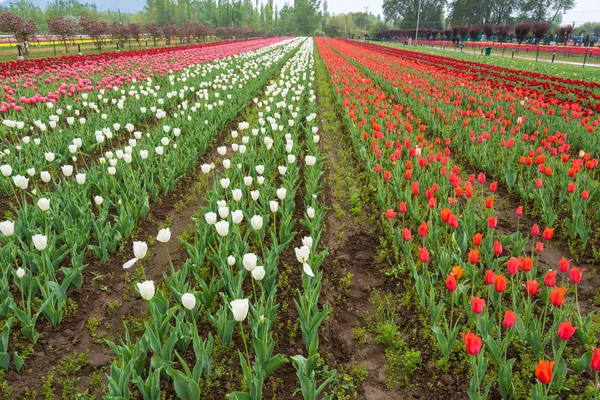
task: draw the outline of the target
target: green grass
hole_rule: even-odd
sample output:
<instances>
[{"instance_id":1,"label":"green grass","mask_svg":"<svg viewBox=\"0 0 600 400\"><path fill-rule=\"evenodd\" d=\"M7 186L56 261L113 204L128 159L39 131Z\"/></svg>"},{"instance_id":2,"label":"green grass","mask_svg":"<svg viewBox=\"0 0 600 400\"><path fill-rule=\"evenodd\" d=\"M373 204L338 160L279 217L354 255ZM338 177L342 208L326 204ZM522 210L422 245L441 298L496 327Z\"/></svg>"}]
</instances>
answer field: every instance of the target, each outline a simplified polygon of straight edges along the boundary
<instances>
[{"instance_id":1,"label":"green grass","mask_svg":"<svg viewBox=\"0 0 600 400\"><path fill-rule=\"evenodd\" d=\"M474 55L470 48L465 48L464 52L449 50L445 50L437 48L412 46L407 48L408 50L449 57L469 61L477 62L525 71L535 72L559 77L563 78L587 80L593 82L600 82L600 68L594 67L589 67L583 68L579 66L558 63L552 64L542 61L538 62L520 59L510 59L511 52L506 51L505 57L495 56L480 56L480 50L476 49ZM375 43L387 46L405 49L403 45L396 43ZM588 58L587 63L597 63L595 56L593 59ZM568 61L576 61L575 57L571 57ZM559 59L557 55L557 60L563 60L562 55ZM525 55L522 51L520 56ZM528 54L534 56L530 53Z\"/></svg>"}]
</instances>

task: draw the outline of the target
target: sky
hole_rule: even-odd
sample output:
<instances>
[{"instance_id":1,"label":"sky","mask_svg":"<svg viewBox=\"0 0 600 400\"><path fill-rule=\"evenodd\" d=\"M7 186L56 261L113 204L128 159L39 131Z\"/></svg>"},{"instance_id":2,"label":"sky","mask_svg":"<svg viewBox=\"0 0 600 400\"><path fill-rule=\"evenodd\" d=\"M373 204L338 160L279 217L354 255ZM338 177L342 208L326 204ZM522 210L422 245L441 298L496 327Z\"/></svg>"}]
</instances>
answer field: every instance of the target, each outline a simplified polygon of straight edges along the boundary
<instances>
[{"instance_id":1,"label":"sky","mask_svg":"<svg viewBox=\"0 0 600 400\"><path fill-rule=\"evenodd\" d=\"M563 24L570 24L575 22L576 26L588 21L593 21L600 22L600 0L576 0L576 4L575 8L569 11L564 15L562 20ZM375 15L382 14L382 0L371 1L367 0L328 0L329 13L336 14L348 12L365 12L365 7L369 7L368 11ZM129 10L141 9L145 3L145 0L126 0L122 5ZM104 10L108 3L114 7L114 3L119 4L117 0L82 0L81 2L88 2L97 4L99 9ZM275 4L279 5L280 9L286 2L293 4L293 0L274 0ZM33 0L34 4L47 4L49 0ZM8 2L11 0L0 0L0 3Z\"/></svg>"}]
</instances>

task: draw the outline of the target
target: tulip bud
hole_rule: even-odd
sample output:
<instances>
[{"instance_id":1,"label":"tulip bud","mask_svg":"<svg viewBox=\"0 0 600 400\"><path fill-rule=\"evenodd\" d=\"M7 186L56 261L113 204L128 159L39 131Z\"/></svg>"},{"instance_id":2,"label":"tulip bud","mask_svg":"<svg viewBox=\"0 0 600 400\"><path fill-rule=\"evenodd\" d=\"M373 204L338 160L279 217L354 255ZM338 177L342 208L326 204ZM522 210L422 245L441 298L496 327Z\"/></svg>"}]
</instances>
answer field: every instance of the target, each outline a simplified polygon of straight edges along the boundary
<instances>
[{"instance_id":1,"label":"tulip bud","mask_svg":"<svg viewBox=\"0 0 600 400\"><path fill-rule=\"evenodd\" d=\"M17 277L20 279L22 279L25 275L26 271L21 267L19 267L16 272Z\"/></svg>"},{"instance_id":2,"label":"tulip bud","mask_svg":"<svg viewBox=\"0 0 600 400\"><path fill-rule=\"evenodd\" d=\"M231 212L231 215L233 223L238 224L239 224L242 222L243 218L243 214L242 210L236 210Z\"/></svg>"},{"instance_id":3,"label":"tulip bud","mask_svg":"<svg viewBox=\"0 0 600 400\"><path fill-rule=\"evenodd\" d=\"M309 207L307 210L307 215L309 219L313 219L315 216L315 209L313 207Z\"/></svg>"},{"instance_id":4,"label":"tulip bud","mask_svg":"<svg viewBox=\"0 0 600 400\"><path fill-rule=\"evenodd\" d=\"M37 205L40 209L41 211L45 212L49 210L50 206L50 200L46 198L40 198L37 203Z\"/></svg>"},{"instance_id":5,"label":"tulip bud","mask_svg":"<svg viewBox=\"0 0 600 400\"><path fill-rule=\"evenodd\" d=\"M140 294L143 299L149 301L154 297L155 293L155 288L154 283L151 279L150 281L145 281L142 283L137 283L137 286Z\"/></svg>"},{"instance_id":6,"label":"tulip bud","mask_svg":"<svg viewBox=\"0 0 600 400\"><path fill-rule=\"evenodd\" d=\"M41 180L45 183L47 183L51 181L51 176L49 172L47 171L41 171L40 176Z\"/></svg>"},{"instance_id":7,"label":"tulip bud","mask_svg":"<svg viewBox=\"0 0 600 400\"><path fill-rule=\"evenodd\" d=\"M237 299L239 300L234 300L230 302L230 308L232 312L234 319L238 322L242 322L246 319L249 309L249 303L248 299Z\"/></svg>"},{"instance_id":8,"label":"tulip bud","mask_svg":"<svg viewBox=\"0 0 600 400\"><path fill-rule=\"evenodd\" d=\"M261 281L264 277L266 273L264 266L258 266L252 270L251 273L253 278L257 281Z\"/></svg>"},{"instance_id":9,"label":"tulip bud","mask_svg":"<svg viewBox=\"0 0 600 400\"><path fill-rule=\"evenodd\" d=\"M165 228L158 231L157 240L162 243L166 243L165 244L169 242L171 238L171 232L170 228Z\"/></svg>"},{"instance_id":10,"label":"tulip bud","mask_svg":"<svg viewBox=\"0 0 600 400\"><path fill-rule=\"evenodd\" d=\"M47 236L39 234L32 236L32 240L35 248L39 251L44 251L47 247Z\"/></svg>"},{"instance_id":11,"label":"tulip bud","mask_svg":"<svg viewBox=\"0 0 600 400\"><path fill-rule=\"evenodd\" d=\"M215 222L215 227L218 234L222 237L224 237L228 235L229 229L229 223L226 221L220 221L216 223Z\"/></svg>"},{"instance_id":12,"label":"tulip bud","mask_svg":"<svg viewBox=\"0 0 600 400\"><path fill-rule=\"evenodd\" d=\"M193 310L195 308L196 302L196 297L191 293L185 293L184 295L183 293L181 300L182 304L185 308L189 310Z\"/></svg>"},{"instance_id":13,"label":"tulip bud","mask_svg":"<svg viewBox=\"0 0 600 400\"><path fill-rule=\"evenodd\" d=\"M14 222L12 221L4 221L0 223L0 231L3 235L7 237L11 237L14 233Z\"/></svg>"},{"instance_id":14,"label":"tulip bud","mask_svg":"<svg viewBox=\"0 0 600 400\"><path fill-rule=\"evenodd\" d=\"M258 215L254 215L251 219L251 225L254 230L258 231L262 228L263 224L263 220L262 216Z\"/></svg>"}]
</instances>

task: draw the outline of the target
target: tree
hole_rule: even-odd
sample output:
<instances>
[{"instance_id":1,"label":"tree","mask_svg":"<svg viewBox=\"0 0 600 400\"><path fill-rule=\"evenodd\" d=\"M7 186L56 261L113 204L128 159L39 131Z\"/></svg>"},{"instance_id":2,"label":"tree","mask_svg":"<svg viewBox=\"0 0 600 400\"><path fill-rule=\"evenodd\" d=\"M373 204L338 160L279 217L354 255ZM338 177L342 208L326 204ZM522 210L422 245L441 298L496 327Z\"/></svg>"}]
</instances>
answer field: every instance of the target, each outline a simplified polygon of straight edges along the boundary
<instances>
[{"instance_id":1,"label":"tree","mask_svg":"<svg viewBox=\"0 0 600 400\"><path fill-rule=\"evenodd\" d=\"M77 29L77 25L70 20L62 18L54 18L48 20L48 30L49 34L57 36L64 45L66 53L68 50L68 42L72 37L75 33Z\"/></svg>"},{"instance_id":2,"label":"tree","mask_svg":"<svg viewBox=\"0 0 600 400\"><path fill-rule=\"evenodd\" d=\"M481 27L478 25L473 25L469 27L469 33L471 40L471 41L475 42L478 38L481 32Z\"/></svg>"},{"instance_id":3,"label":"tree","mask_svg":"<svg viewBox=\"0 0 600 400\"><path fill-rule=\"evenodd\" d=\"M520 18L526 20L537 22L541 22L546 21L552 23L561 15L575 6L575 0L526 0L521 3L520 10Z\"/></svg>"},{"instance_id":4,"label":"tree","mask_svg":"<svg viewBox=\"0 0 600 400\"><path fill-rule=\"evenodd\" d=\"M574 29L573 34L577 36L584 35L596 36L600 36L600 22L587 22L583 24Z\"/></svg>"},{"instance_id":5,"label":"tree","mask_svg":"<svg viewBox=\"0 0 600 400\"><path fill-rule=\"evenodd\" d=\"M140 24L138 23L129 23L128 26L129 34L132 39L136 40L139 46L140 44L140 40L142 33L142 29Z\"/></svg>"},{"instance_id":6,"label":"tree","mask_svg":"<svg viewBox=\"0 0 600 400\"><path fill-rule=\"evenodd\" d=\"M461 25L463 26L458 26L458 32L459 36L462 40L466 40L467 36L469 33L469 26Z\"/></svg>"},{"instance_id":7,"label":"tree","mask_svg":"<svg viewBox=\"0 0 600 400\"><path fill-rule=\"evenodd\" d=\"M118 22L114 22L114 23L110 25L110 33L114 40L116 40L120 49L123 49L127 40L130 36L129 25Z\"/></svg>"},{"instance_id":8,"label":"tree","mask_svg":"<svg viewBox=\"0 0 600 400\"><path fill-rule=\"evenodd\" d=\"M32 20L25 22L22 18L11 13L7 11L7 13L0 14L0 32L9 33L13 35L16 41L24 43L29 41L38 31L37 24ZM23 45L22 50L24 55L28 55L28 46Z\"/></svg>"},{"instance_id":9,"label":"tree","mask_svg":"<svg viewBox=\"0 0 600 400\"><path fill-rule=\"evenodd\" d=\"M560 41L564 43L566 45L569 38L569 36L573 31L573 26L569 25L565 25L558 28L556 32L559 37Z\"/></svg>"},{"instance_id":10,"label":"tree","mask_svg":"<svg viewBox=\"0 0 600 400\"><path fill-rule=\"evenodd\" d=\"M486 0L452 0L450 4L450 10L449 19L452 24L469 25L482 24L489 21L491 12L490 7L490 1Z\"/></svg>"},{"instance_id":11,"label":"tree","mask_svg":"<svg viewBox=\"0 0 600 400\"><path fill-rule=\"evenodd\" d=\"M490 40L494 32L494 27L490 24L484 24L483 29L484 32L486 37L486 40Z\"/></svg>"},{"instance_id":12,"label":"tree","mask_svg":"<svg viewBox=\"0 0 600 400\"><path fill-rule=\"evenodd\" d=\"M109 26L107 22L101 21L94 21L83 18L80 21L81 32L86 35L89 36L92 41L98 50L101 50L102 46L104 42L104 38L109 32Z\"/></svg>"},{"instance_id":13,"label":"tree","mask_svg":"<svg viewBox=\"0 0 600 400\"><path fill-rule=\"evenodd\" d=\"M415 28L418 15L419 0L384 0L383 5L383 11L385 20L404 28ZM442 20L443 16L443 10L446 4L446 0L421 0L420 28L441 29L443 28Z\"/></svg>"},{"instance_id":14,"label":"tree","mask_svg":"<svg viewBox=\"0 0 600 400\"><path fill-rule=\"evenodd\" d=\"M154 23L149 23L144 26L145 33L146 32L147 33L153 38L154 46L156 46L157 42L157 40L161 38L163 34L161 27Z\"/></svg>"},{"instance_id":15,"label":"tree","mask_svg":"<svg viewBox=\"0 0 600 400\"><path fill-rule=\"evenodd\" d=\"M169 23L165 23L162 27L162 31L164 35L166 41L166 45L170 45L171 41L171 38L176 35L177 31L177 27L173 24Z\"/></svg>"},{"instance_id":16,"label":"tree","mask_svg":"<svg viewBox=\"0 0 600 400\"><path fill-rule=\"evenodd\" d=\"M504 42L507 36L510 31L510 26L509 26L505 24L499 24L494 26L494 30L496 34L498 42Z\"/></svg>"},{"instance_id":17,"label":"tree","mask_svg":"<svg viewBox=\"0 0 600 400\"><path fill-rule=\"evenodd\" d=\"M520 45L524 40L531 30L531 25L528 23L520 23L515 26L515 35L519 44Z\"/></svg>"},{"instance_id":18,"label":"tree","mask_svg":"<svg viewBox=\"0 0 600 400\"><path fill-rule=\"evenodd\" d=\"M540 41L544 39L550 28L550 24L545 22L535 22L531 24L531 31L533 35L536 40L536 42L538 45Z\"/></svg>"}]
</instances>

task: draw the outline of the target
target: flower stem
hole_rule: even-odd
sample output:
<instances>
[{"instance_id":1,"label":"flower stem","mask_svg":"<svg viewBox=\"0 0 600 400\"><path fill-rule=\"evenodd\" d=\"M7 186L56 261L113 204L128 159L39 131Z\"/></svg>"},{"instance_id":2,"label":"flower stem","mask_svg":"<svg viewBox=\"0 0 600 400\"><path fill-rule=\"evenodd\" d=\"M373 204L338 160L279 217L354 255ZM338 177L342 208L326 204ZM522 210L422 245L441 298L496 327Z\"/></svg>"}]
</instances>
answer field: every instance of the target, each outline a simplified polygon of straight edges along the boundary
<instances>
[{"instance_id":1,"label":"flower stem","mask_svg":"<svg viewBox=\"0 0 600 400\"><path fill-rule=\"evenodd\" d=\"M243 341L243 342L248 363L249 367L250 365L250 358L248 349L245 335L243 327L242 322L239 322L239 324Z\"/></svg>"}]
</instances>

